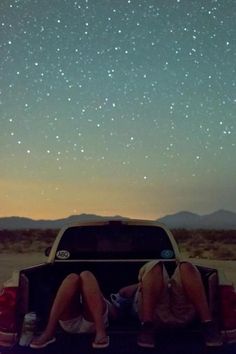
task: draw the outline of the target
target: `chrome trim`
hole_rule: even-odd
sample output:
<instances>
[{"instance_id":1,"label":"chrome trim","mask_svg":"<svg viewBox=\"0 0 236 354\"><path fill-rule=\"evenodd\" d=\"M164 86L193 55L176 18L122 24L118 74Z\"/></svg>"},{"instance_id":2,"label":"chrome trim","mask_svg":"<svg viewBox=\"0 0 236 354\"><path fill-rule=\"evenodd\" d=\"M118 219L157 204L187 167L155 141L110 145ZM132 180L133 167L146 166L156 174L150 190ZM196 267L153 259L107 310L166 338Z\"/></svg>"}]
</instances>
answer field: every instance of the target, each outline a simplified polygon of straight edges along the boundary
<instances>
[{"instance_id":1,"label":"chrome trim","mask_svg":"<svg viewBox=\"0 0 236 354\"><path fill-rule=\"evenodd\" d=\"M155 261L172 262L176 262L177 260L176 258L172 259L155 259L151 258L153 259L86 259L76 260L78 259L72 260L74 259L68 260L63 260L55 259L54 263L69 263L82 262L80 263L87 262L103 262L101 263L108 262L128 262L132 263L133 262L147 262L155 260Z\"/></svg>"}]
</instances>

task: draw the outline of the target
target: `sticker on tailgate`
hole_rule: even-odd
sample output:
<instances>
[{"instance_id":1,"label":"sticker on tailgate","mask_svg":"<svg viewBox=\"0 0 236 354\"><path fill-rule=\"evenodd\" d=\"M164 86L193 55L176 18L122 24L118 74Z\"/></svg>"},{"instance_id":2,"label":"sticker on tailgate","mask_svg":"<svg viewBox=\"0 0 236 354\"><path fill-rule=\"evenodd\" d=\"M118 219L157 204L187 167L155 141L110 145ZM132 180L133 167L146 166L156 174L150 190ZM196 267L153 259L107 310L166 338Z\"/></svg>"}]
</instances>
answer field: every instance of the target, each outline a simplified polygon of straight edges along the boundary
<instances>
[{"instance_id":1,"label":"sticker on tailgate","mask_svg":"<svg viewBox=\"0 0 236 354\"><path fill-rule=\"evenodd\" d=\"M164 249L161 253L161 257L165 259L168 259L173 258L174 254L174 252L172 250L168 249Z\"/></svg>"},{"instance_id":2,"label":"sticker on tailgate","mask_svg":"<svg viewBox=\"0 0 236 354\"><path fill-rule=\"evenodd\" d=\"M70 252L66 250L59 250L58 252L57 250L56 257L59 259L68 259L70 256Z\"/></svg>"}]
</instances>

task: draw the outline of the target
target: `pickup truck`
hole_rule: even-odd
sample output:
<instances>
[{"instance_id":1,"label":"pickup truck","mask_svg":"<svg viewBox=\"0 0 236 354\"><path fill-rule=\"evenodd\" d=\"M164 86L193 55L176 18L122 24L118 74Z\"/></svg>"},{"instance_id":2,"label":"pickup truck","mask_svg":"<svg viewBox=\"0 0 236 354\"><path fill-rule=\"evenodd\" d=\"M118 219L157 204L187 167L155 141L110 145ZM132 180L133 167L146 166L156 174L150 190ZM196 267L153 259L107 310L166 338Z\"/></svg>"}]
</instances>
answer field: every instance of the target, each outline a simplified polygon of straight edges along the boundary
<instances>
[{"instance_id":1,"label":"pickup truck","mask_svg":"<svg viewBox=\"0 0 236 354\"><path fill-rule=\"evenodd\" d=\"M78 223L64 226L57 236L50 250L46 250L48 262L20 270L10 281L6 282L0 293L0 353L7 353L11 354L40 352L53 354L94 353L95 349L91 349L91 339L88 334L66 334L59 327L56 335L57 341L42 349L33 349L19 346L19 340L23 319L25 314L32 311L36 312L38 320L38 332L42 331L46 324L51 306L57 290L62 280L71 272L79 273L84 270L89 270L94 273L100 284L103 293L107 297L123 286L137 282L138 271L142 265L151 260L162 260L170 274L174 271L176 264L181 258L177 244L170 230L164 225L156 222L144 220L107 220L102 222ZM132 319L111 323L108 329L111 341L110 346L105 349L99 349L100 352L113 353L147 353L145 352L172 354L197 354L206 353L198 321L194 321L188 328L180 329L170 329L157 334L157 346L153 349L146 349L138 347L136 343L139 324ZM224 340L224 345L217 349L217 353L231 354L236 353L236 293L233 285L224 281L217 269L200 266L196 264L202 277L212 315L219 323Z\"/></svg>"}]
</instances>

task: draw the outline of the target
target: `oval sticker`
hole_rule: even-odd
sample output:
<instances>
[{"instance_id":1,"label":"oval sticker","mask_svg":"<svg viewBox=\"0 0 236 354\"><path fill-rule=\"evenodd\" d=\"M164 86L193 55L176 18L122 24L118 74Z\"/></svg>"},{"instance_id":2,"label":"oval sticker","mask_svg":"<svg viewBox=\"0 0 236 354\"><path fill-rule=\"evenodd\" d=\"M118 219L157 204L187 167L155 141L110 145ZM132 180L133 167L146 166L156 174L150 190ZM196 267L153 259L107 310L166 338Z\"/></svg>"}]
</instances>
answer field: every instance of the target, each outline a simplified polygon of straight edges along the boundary
<instances>
[{"instance_id":1,"label":"oval sticker","mask_svg":"<svg viewBox=\"0 0 236 354\"><path fill-rule=\"evenodd\" d=\"M172 250L168 249L164 249L161 253L161 257L165 259L168 259L173 258L174 254L174 252Z\"/></svg>"},{"instance_id":2,"label":"oval sticker","mask_svg":"<svg viewBox=\"0 0 236 354\"><path fill-rule=\"evenodd\" d=\"M56 255L58 259L68 259L70 256L70 252L66 250L61 250L57 251Z\"/></svg>"}]
</instances>

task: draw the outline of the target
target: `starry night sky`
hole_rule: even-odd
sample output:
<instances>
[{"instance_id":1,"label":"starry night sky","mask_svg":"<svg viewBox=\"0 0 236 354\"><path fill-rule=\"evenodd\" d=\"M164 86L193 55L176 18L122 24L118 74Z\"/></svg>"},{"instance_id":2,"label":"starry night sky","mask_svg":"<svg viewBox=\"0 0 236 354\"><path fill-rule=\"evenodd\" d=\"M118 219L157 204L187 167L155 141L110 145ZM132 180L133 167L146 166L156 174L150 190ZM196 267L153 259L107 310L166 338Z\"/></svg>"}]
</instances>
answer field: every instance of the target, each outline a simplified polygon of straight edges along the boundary
<instances>
[{"instance_id":1,"label":"starry night sky","mask_svg":"<svg viewBox=\"0 0 236 354\"><path fill-rule=\"evenodd\" d=\"M16 215L37 218L56 218L81 213L92 213L154 219L166 214L186 210L203 214L223 208L236 211L235 185L236 177L235 148L236 84L236 2L232 0L66 0L1 0L0 7L0 174L0 216Z\"/></svg>"}]
</instances>

